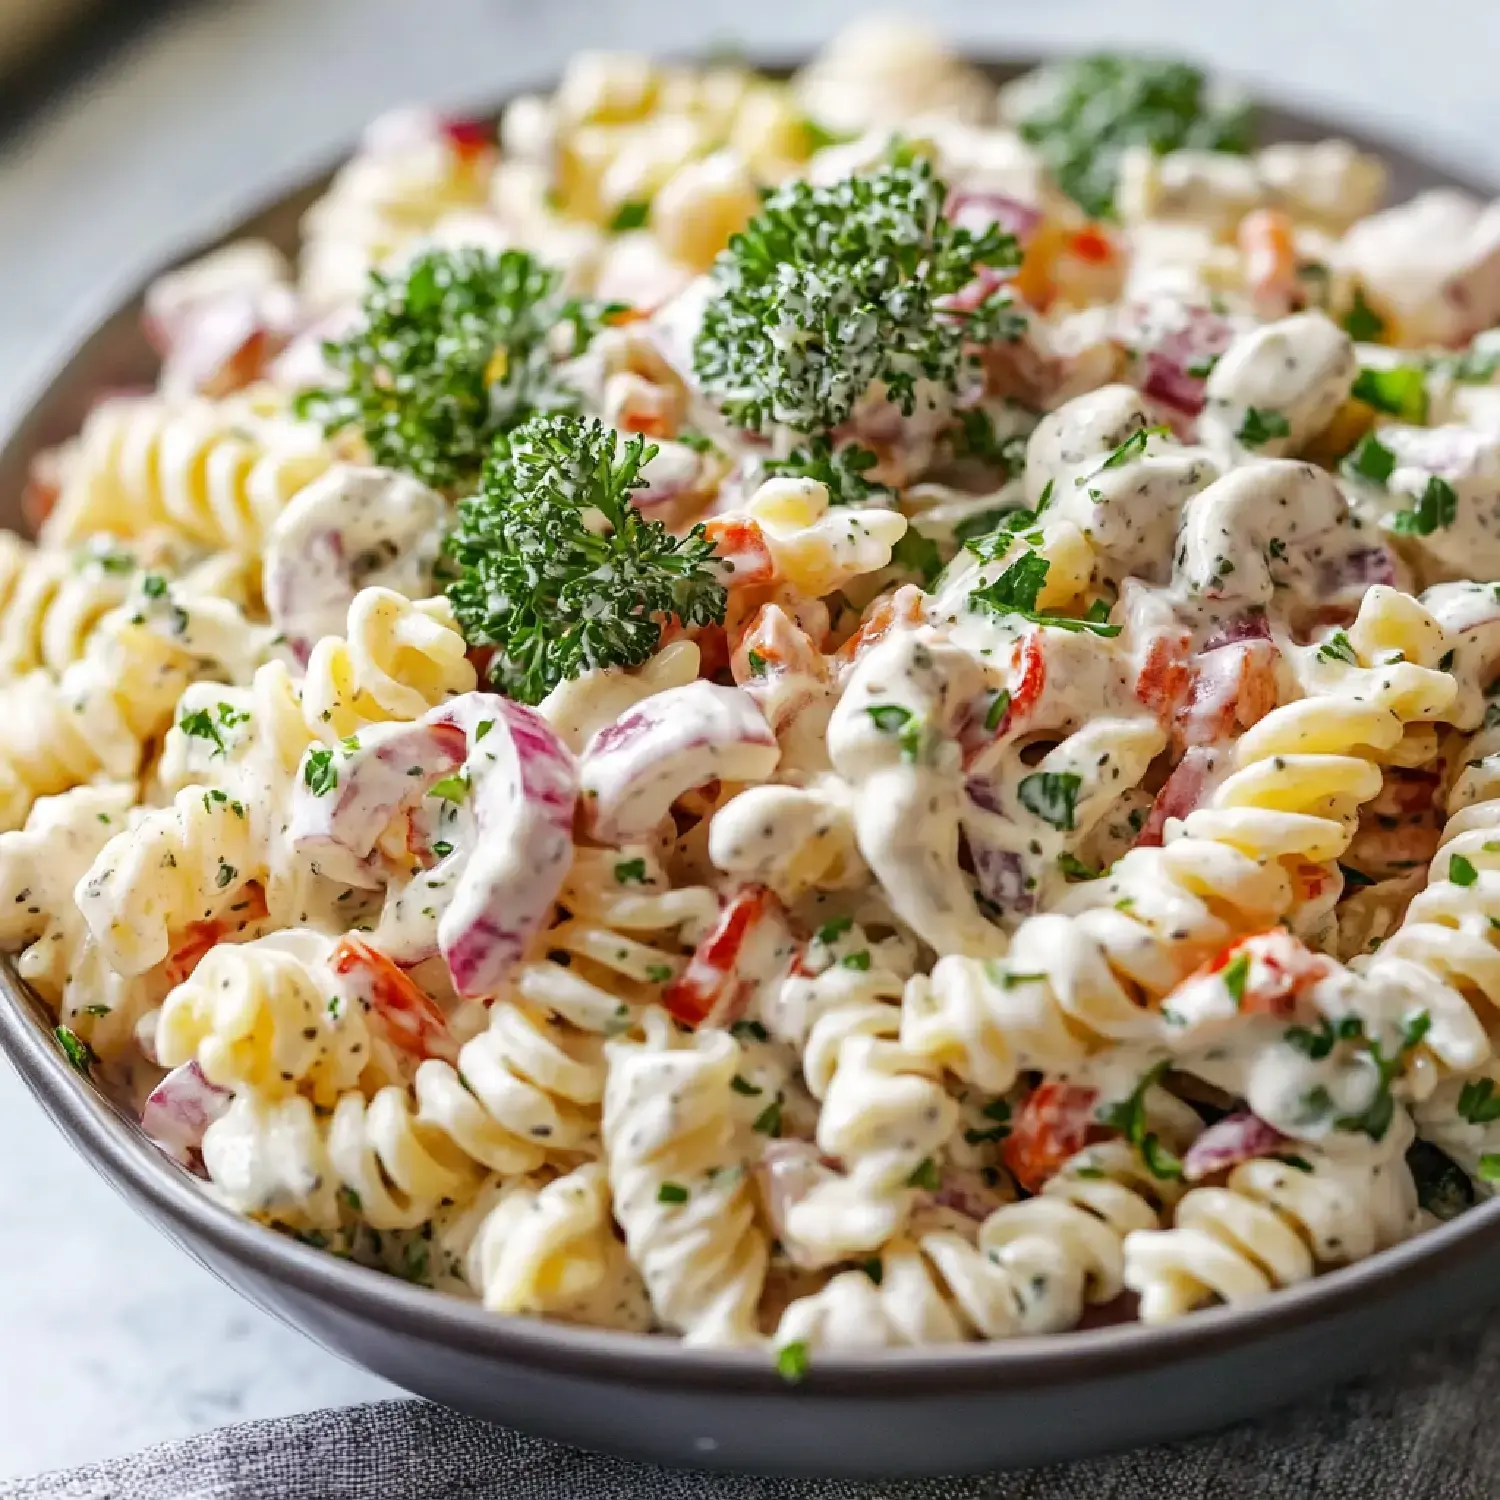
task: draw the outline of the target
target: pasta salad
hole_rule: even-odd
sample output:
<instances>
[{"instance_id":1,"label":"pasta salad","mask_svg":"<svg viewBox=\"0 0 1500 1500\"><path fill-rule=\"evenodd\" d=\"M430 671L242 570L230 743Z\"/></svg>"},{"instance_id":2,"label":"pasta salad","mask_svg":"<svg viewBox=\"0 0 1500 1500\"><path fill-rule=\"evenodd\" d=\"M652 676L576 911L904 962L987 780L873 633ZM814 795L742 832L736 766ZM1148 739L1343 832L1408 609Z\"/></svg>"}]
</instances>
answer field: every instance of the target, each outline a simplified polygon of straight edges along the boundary
<instances>
[{"instance_id":1,"label":"pasta salad","mask_svg":"<svg viewBox=\"0 0 1500 1500\"><path fill-rule=\"evenodd\" d=\"M1383 165L1340 140L1255 147L1248 108L1186 65L1110 55L1060 62L999 90L924 34L882 22L849 30L792 80L610 54L574 58L554 95L516 99L497 131L415 109L379 119L307 217L296 269L266 243L238 243L158 280L145 302L159 385L101 398L75 440L37 459L26 503L38 540L0 536L0 940L47 1005L72 1064L137 1103L144 1131L223 1203L309 1245L509 1313L763 1349L795 1381L818 1351L998 1339L1249 1301L1376 1252L1489 1195L1500 1178L1500 1072L1489 1030L1500 974L1500 208L1445 190L1385 209Z\"/></svg>"}]
</instances>

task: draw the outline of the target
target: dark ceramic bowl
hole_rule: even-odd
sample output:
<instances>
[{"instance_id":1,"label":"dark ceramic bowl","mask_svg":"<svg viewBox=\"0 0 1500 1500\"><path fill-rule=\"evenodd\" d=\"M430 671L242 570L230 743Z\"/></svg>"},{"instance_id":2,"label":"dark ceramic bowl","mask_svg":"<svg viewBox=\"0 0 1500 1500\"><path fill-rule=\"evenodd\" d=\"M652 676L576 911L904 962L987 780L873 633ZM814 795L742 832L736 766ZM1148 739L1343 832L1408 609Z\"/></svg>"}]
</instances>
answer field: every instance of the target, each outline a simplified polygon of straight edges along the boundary
<instances>
[{"instance_id":1,"label":"dark ceramic bowl","mask_svg":"<svg viewBox=\"0 0 1500 1500\"><path fill-rule=\"evenodd\" d=\"M7 966L0 967L0 1045L53 1120L112 1186L188 1253L251 1301L324 1346L420 1395L530 1433L666 1464L812 1476L892 1477L1031 1465L1180 1437L1243 1419L1365 1370L1401 1344L1500 1299L1500 1202L1492 1202L1406 1244L1243 1309L1211 1309L1158 1329L1133 1324L1001 1343L854 1357L818 1356L802 1385L784 1384L764 1354L687 1350L675 1342L502 1317L319 1253L218 1207L66 1062L52 1038L52 1021ZM156 363L139 330L139 295L114 310L54 368L0 452L0 520L17 525L24 473L31 454L75 431L99 389L151 381ZM1347 135L1382 155L1392 168L1394 198L1443 182L1486 189L1418 156L1311 115L1272 108L1264 113L1267 140ZM228 238L249 232L292 250L298 217L323 185L310 182L230 228ZM1021 71L1012 63L992 66L997 80Z\"/></svg>"}]
</instances>

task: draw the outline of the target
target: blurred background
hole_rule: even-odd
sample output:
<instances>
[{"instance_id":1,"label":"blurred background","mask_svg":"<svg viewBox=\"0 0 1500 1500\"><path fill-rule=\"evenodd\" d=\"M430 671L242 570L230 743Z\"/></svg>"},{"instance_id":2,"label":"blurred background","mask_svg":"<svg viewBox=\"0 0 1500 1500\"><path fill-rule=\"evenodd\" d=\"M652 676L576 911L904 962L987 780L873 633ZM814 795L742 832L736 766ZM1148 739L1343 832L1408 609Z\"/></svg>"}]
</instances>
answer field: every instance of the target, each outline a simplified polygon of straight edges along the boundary
<instances>
[{"instance_id":1,"label":"blurred background","mask_svg":"<svg viewBox=\"0 0 1500 1500\"><path fill-rule=\"evenodd\" d=\"M449 110L484 109L520 85L546 82L569 53L587 45L684 54L734 46L756 59L803 55L868 7L853 0L758 0L752 7L712 0L167 0L0 0L0 430L42 370L145 272L339 153L369 118L402 101L429 101ZM240 1301L130 1214L64 1145L7 1069L0 1069L0 1318L9 1365L0 1410L0 1477L89 1460L228 1422L395 1393L324 1354ZM1500 28L1491 0L927 0L913 11L955 41L996 55L1116 47L1189 55L1284 100L1316 104L1338 119L1368 123L1480 178L1500 182L1500 100L1489 42Z\"/></svg>"}]
</instances>

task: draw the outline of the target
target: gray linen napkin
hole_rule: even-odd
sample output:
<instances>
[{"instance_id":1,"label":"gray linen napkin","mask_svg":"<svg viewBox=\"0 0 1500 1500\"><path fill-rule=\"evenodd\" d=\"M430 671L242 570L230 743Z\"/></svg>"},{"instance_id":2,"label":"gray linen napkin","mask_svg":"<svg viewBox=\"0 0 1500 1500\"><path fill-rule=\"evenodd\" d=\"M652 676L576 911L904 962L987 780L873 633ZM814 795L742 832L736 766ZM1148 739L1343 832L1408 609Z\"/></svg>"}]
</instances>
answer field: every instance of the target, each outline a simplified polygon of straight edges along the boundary
<instances>
[{"instance_id":1,"label":"gray linen napkin","mask_svg":"<svg viewBox=\"0 0 1500 1500\"><path fill-rule=\"evenodd\" d=\"M583 1452L508 1432L422 1402L391 1401L231 1427L111 1462L0 1485L0 1500L437 1500L914 1500L1376 1500L1475 1500L1500 1495L1500 1437L1489 1420L1500 1367L1499 1318L1407 1353L1368 1379L1270 1418L1213 1436L1099 1460L1003 1475L883 1484L774 1480L665 1470Z\"/></svg>"}]
</instances>

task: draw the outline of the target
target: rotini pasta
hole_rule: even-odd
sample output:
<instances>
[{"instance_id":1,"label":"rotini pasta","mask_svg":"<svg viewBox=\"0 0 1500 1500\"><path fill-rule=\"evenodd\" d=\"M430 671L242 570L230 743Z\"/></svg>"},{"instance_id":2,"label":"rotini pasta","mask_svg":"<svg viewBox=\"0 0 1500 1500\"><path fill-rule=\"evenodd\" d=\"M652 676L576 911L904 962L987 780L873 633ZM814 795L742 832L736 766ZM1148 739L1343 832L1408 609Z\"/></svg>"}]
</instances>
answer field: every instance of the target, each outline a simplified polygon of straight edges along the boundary
<instances>
[{"instance_id":1,"label":"rotini pasta","mask_svg":"<svg viewBox=\"0 0 1500 1500\"><path fill-rule=\"evenodd\" d=\"M333 1105L344 1091L356 1087L373 1060L372 1037L359 996L350 992L328 965L333 943L318 932L292 928L241 944L220 944L206 953L191 975L167 994L155 1023L154 1051L164 1067L196 1062L209 1083L231 1090L253 1089L269 1097L303 1087L317 1104Z\"/></svg>"},{"instance_id":2,"label":"rotini pasta","mask_svg":"<svg viewBox=\"0 0 1500 1500\"><path fill-rule=\"evenodd\" d=\"M773 995L764 997L759 1012L772 1038L800 1052L808 1090L820 1106L815 1143L825 1159L840 1163L841 1171L822 1169L788 1204L778 1227L786 1252L801 1265L824 1266L875 1250L901 1230L916 1200L920 1181L940 1157L958 1122L958 1111L923 1058L902 1048L899 1036L906 964L899 941L873 944L858 924L834 922L817 936Z\"/></svg>"},{"instance_id":3,"label":"rotini pasta","mask_svg":"<svg viewBox=\"0 0 1500 1500\"><path fill-rule=\"evenodd\" d=\"M767 1269L768 1243L756 1220L747 1141L740 1140L733 1086L740 1053L732 1037L716 1031L680 1038L664 1011L648 1011L641 1042L623 1038L608 1044L609 1069L603 1120L605 1157L615 1196L615 1212L660 1320L693 1344L744 1344L757 1339L756 1309Z\"/></svg>"},{"instance_id":4,"label":"rotini pasta","mask_svg":"<svg viewBox=\"0 0 1500 1500\"><path fill-rule=\"evenodd\" d=\"M41 668L0 688L0 826L19 827L34 800L101 776L125 780L138 774L144 746L167 728L178 696L195 676L243 681L268 643L263 633L248 627L241 612L225 600L180 597L158 574L142 577L136 596L101 619L83 655L56 678Z\"/></svg>"},{"instance_id":5,"label":"rotini pasta","mask_svg":"<svg viewBox=\"0 0 1500 1500\"><path fill-rule=\"evenodd\" d=\"M1125 1283L1141 1297L1142 1321L1167 1321L1214 1297L1233 1305L1311 1277L1316 1267L1350 1263L1409 1236L1418 1227L1416 1191L1402 1155L1414 1132L1404 1114L1381 1148L1345 1159L1299 1146L1294 1160L1266 1158L1243 1162L1230 1172L1225 1187L1197 1187L1177 1204L1172 1229L1134 1232L1125 1241Z\"/></svg>"},{"instance_id":6,"label":"rotini pasta","mask_svg":"<svg viewBox=\"0 0 1500 1500\"><path fill-rule=\"evenodd\" d=\"M608 1179L602 1164L593 1161L552 1180L490 1178L469 1203L445 1216L433 1238L438 1250L452 1259L456 1278L494 1313L544 1316L630 1331L649 1328L650 1311L643 1284L613 1232Z\"/></svg>"},{"instance_id":7,"label":"rotini pasta","mask_svg":"<svg viewBox=\"0 0 1500 1500\"><path fill-rule=\"evenodd\" d=\"M61 494L42 531L43 541L54 546L76 545L99 531L129 538L164 529L193 545L252 553L262 549L273 522L294 495L330 465L333 456L317 428L279 416L261 416L253 408L196 401L168 402L156 397L120 398L104 403L92 413L66 463Z\"/></svg>"},{"instance_id":8,"label":"rotini pasta","mask_svg":"<svg viewBox=\"0 0 1500 1500\"><path fill-rule=\"evenodd\" d=\"M1242 130L1185 69L1182 119L1119 120L1157 85L1131 58L1092 57L994 91L920 32L858 27L794 80L587 53L552 94L515 100L494 142L475 124L407 110L380 120L304 221L299 281L268 245L235 246L158 283L145 307L164 364L156 390L101 400L71 443L37 458L27 496L41 539L0 538L0 948L55 1014L70 1060L141 1108L145 1132L224 1203L290 1235L511 1315L758 1348L795 1379L810 1352L1050 1335L1138 1308L1147 1322L1252 1299L1392 1245L1440 1212L1500 1182L1500 444L1493 427L1496 293L1488 209L1454 198L1373 215L1383 169L1342 142L1201 150Z\"/></svg>"}]
</instances>

